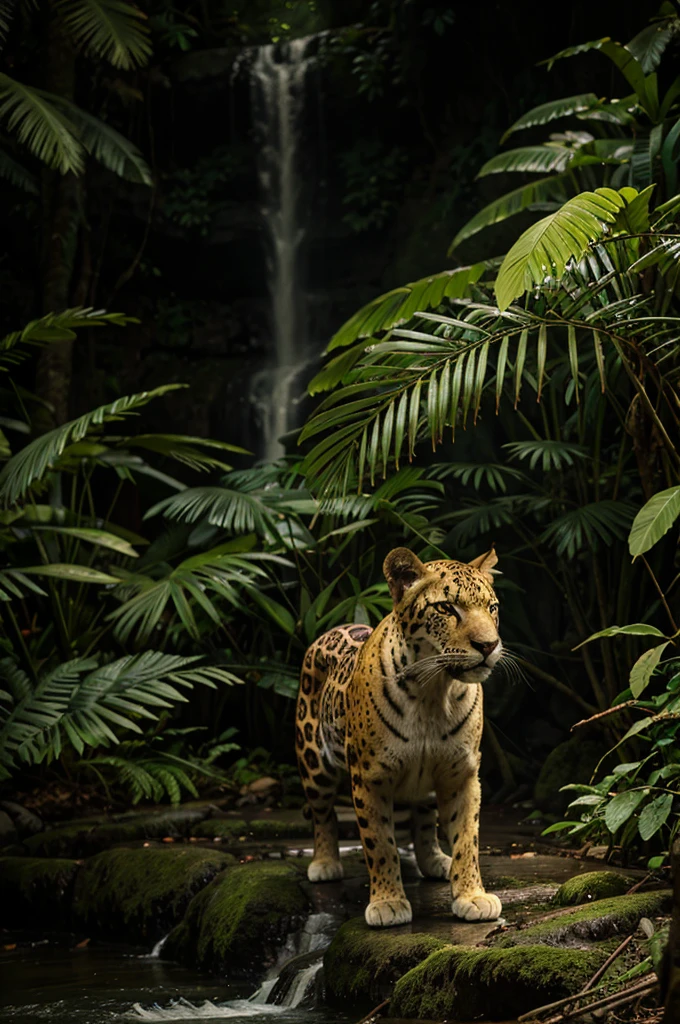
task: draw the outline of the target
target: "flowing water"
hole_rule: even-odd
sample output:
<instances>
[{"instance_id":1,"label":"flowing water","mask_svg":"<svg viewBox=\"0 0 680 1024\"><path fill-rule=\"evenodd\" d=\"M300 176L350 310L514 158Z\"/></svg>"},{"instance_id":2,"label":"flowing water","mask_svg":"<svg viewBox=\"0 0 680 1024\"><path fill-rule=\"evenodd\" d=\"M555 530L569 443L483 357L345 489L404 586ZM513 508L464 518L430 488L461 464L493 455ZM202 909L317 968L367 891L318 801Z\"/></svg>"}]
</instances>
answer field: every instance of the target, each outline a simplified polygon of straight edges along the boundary
<instances>
[{"instance_id":1,"label":"flowing water","mask_svg":"<svg viewBox=\"0 0 680 1024\"><path fill-rule=\"evenodd\" d=\"M305 301L301 278L301 249L305 232L305 186L307 179L301 151L306 75L315 58L311 55L313 36L258 48L250 68L254 125L258 146L258 171L262 200L262 213L267 235L268 277L275 359L273 367L263 370L254 384L256 402L263 415L264 458L274 460L284 452L278 439L296 424L292 405L296 400L298 378L307 360Z\"/></svg>"}]
</instances>

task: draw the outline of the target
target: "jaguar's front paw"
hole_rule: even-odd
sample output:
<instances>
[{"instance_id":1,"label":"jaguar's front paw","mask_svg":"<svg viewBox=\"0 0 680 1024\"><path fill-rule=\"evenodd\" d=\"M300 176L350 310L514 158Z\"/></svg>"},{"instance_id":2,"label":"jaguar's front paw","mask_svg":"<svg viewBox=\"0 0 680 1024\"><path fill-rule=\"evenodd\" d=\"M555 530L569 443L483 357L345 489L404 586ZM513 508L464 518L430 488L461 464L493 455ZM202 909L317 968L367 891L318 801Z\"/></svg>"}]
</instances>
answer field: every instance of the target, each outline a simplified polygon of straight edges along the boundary
<instances>
[{"instance_id":1,"label":"jaguar's front paw","mask_svg":"<svg viewBox=\"0 0 680 1024\"><path fill-rule=\"evenodd\" d=\"M343 878L344 874L343 866L340 860L320 859L311 861L306 872L309 882L335 881Z\"/></svg>"},{"instance_id":2,"label":"jaguar's front paw","mask_svg":"<svg viewBox=\"0 0 680 1024\"><path fill-rule=\"evenodd\" d=\"M412 910L407 898L390 900L382 899L372 901L367 907L365 913L365 920L370 927L389 927L409 923L412 919Z\"/></svg>"},{"instance_id":3,"label":"jaguar's front paw","mask_svg":"<svg viewBox=\"0 0 680 1024\"><path fill-rule=\"evenodd\" d=\"M502 910L501 900L494 894L481 891L480 892L457 897L452 901L452 912L454 916L467 921L492 921L500 917Z\"/></svg>"}]
</instances>

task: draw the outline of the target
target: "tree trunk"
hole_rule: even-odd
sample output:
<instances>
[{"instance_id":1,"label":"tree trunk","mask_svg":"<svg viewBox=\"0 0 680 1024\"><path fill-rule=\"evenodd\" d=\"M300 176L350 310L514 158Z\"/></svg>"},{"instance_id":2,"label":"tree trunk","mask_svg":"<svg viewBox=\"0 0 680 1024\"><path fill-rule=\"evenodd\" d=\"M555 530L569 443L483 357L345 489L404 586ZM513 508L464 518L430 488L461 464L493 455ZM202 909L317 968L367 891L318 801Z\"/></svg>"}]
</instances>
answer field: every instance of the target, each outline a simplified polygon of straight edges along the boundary
<instances>
[{"instance_id":1,"label":"tree trunk","mask_svg":"<svg viewBox=\"0 0 680 1024\"><path fill-rule=\"evenodd\" d=\"M80 180L72 173L62 175L55 171L45 173L43 186L44 214L42 313L60 312L69 307L77 246L80 217ZM71 376L73 341L65 341L52 344L43 351L39 360L36 377L36 392L53 408L45 427L61 424L69 418L69 395ZM59 21L53 17L50 22L47 55L46 88L51 92L70 100L74 98L75 80L75 52Z\"/></svg>"}]
</instances>

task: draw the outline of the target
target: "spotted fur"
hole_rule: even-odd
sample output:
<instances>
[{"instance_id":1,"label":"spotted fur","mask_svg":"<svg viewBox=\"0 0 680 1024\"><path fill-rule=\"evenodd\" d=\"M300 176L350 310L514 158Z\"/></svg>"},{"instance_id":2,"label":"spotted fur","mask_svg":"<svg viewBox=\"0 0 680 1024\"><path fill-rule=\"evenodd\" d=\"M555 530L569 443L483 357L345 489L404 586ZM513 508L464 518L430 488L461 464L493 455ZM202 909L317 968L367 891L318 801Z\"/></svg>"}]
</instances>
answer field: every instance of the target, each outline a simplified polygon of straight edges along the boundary
<instances>
[{"instance_id":1,"label":"spotted fur","mask_svg":"<svg viewBox=\"0 0 680 1024\"><path fill-rule=\"evenodd\" d=\"M468 920L495 920L501 913L500 900L483 889L478 862L478 834L480 801L479 748L483 724L482 684L502 654L498 627L498 602L492 586L492 569L497 560L493 550L468 564L452 561L421 562L411 551L400 547L389 554L383 567L395 605L374 631L363 625L343 625L324 634L306 651L297 705L296 744L301 779L314 822L315 854L307 872L311 882L342 878L334 803L342 772L349 772L354 805L370 880L370 900L365 914L368 925L385 927L411 921L411 908L403 889L393 823L394 799L414 804L414 845L418 865L425 877L450 878L453 915ZM451 858L441 850L437 836L437 816L451 843Z\"/></svg>"}]
</instances>

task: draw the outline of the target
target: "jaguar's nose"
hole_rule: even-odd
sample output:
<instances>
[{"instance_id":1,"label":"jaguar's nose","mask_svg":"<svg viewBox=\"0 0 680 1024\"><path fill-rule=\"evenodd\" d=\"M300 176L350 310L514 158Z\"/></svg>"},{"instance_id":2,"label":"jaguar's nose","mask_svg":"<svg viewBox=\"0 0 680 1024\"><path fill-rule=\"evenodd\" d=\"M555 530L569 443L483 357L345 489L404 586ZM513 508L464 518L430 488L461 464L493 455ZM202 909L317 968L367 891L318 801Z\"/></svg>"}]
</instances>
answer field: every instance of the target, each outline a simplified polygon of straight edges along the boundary
<instances>
[{"instance_id":1,"label":"jaguar's nose","mask_svg":"<svg viewBox=\"0 0 680 1024\"><path fill-rule=\"evenodd\" d=\"M482 654L485 659L494 651L500 641L497 639L493 641L480 641L470 640L471 646Z\"/></svg>"}]
</instances>

